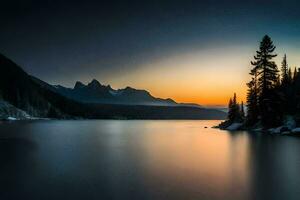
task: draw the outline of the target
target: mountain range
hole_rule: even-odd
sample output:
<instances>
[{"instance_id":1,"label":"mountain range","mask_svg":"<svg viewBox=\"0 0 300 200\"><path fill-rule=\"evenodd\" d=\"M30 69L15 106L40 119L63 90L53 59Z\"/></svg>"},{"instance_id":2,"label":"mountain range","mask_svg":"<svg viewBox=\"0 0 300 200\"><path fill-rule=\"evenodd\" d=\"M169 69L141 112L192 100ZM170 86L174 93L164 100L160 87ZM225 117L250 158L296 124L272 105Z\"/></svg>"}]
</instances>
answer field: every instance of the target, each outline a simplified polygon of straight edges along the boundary
<instances>
[{"instance_id":1,"label":"mountain range","mask_svg":"<svg viewBox=\"0 0 300 200\"><path fill-rule=\"evenodd\" d=\"M127 87L123 89L114 89L109 85L103 85L94 78L91 82L86 85L79 81L76 82L74 88L68 88L60 85L56 85L52 87L49 87L51 90L76 101L84 103L92 103L109 104L132 105L138 105L161 106L181 106L202 107L198 104L186 103L176 103L173 99L169 98L167 99L157 98L151 95L148 91L144 90L136 89L131 87Z\"/></svg>"},{"instance_id":2,"label":"mountain range","mask_svg":"<svg viewBox=\"0 0 300 200\"><path fill-rule=\"evenodd\" d=\"M140 90L129 87L123 88L125 89L120 89L116 90L112 89L110 85L106 86L100 84L97 80L93 79L91 82L86 85L78 81L73 88L67 88L59 85L55 86L55 91L62 95L80 102L87 103L97 103L112 104L135 105L145 105L168 106L174 106L178 105L174 100L170 99L166 99L156 98L151 95L148 91L144 90Z\"/></svg>"},{"instance_id":3,"label":"mountain range","mask_svg":"<svg viewBox=\"0 0 300 200\"><path fill-rule=\"evenodd\" d=\"M6 113L15 113L19 111L26 113L26 115L34 117L59 118L69 118L106 119L224 119L226 114L220 110L203 108L199 105L195 104L184 104L178 103L171 99L164 99L153 97L147 90L140 90L129 87L115 90L108 85L102 85L95 79L86 85L78 81L73 88L69 88L59 85L52 85L26 73L22 68L6 57L0 54L0 100L7 107L0 109L0 118ZM5 111L5 108L10 108L15 107L15 111L11 112Z\"/></svg>"}]
</instances>

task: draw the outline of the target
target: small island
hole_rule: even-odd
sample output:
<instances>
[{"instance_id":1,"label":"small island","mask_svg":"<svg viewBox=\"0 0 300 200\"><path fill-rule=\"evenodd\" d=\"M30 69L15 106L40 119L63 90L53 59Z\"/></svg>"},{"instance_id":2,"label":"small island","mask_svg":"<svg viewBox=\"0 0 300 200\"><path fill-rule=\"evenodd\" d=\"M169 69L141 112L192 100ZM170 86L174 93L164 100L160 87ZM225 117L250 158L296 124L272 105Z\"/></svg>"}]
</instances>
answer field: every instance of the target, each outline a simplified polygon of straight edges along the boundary
<instances>
[{"instance_id":1,"label":"small island","mask_svg":"<svg viewBox=\"0 0 300 200\"><path fill-rule=\"evenodd\" d=\"M287 56L284 55L281 65L281 69L279 70L274 60L277 55L275 52L276 47L271 39L267 34L263 38L251 64L253 67L250 71L251 79L247 84L248 89L246 106L247 108L245 114L243 102L238 103L236 93L229 99L227 120L221 123L218 128L224 129L232 131L237 130L245 130L260 131L275 134L295 134L300 133L300 120L299 112L300 106L300 70L295 67L293 71L288 65Z\"/></svg>"}]
</instances>

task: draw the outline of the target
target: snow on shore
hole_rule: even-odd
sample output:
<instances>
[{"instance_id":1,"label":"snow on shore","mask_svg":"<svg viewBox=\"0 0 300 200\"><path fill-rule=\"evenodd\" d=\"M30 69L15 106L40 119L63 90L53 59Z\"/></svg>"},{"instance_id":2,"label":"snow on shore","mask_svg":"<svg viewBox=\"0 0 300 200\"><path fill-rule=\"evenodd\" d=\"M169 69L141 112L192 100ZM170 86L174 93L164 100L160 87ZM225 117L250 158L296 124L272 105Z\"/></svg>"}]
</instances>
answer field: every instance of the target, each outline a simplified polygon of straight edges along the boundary
<instances>
[{"instance_id":1,"label":"snow on shore","mask_svg":"<svg viewBox=\"0 0 300 200\"><path fill-rule=\"evenodd\" d=\"M242 127L243 123L234 123L232 124L225 129L225 130L234 131L235 131Z\"/></svg>"},{"instance_id":2,"label":"snow on shore","mask_svg":"<svg viewBox=\"0 0 300 200\"><path fill-rule=\"evenodd\" d=\"M24 111L19 109L5 101L1 100L0 101L0 120L4 120L13 121L18 120L31 119L31 116L29 115Z\"/></svg>"},{"instance_id":3,"label":"snow on shore","mask_svg":"<svg viewBox=\"0 0 300 200\"><path fill-rule=\"evenodd\" d=\"M300 134L300 127L296 127L298 128L294 128L292 131L292 133L296 133Z\"/></svg>"},{"instance_id":4,"label":"snow on shore","mask_svg":"<svg viewBox=\"0 0 300 200\"><path fill-rule=\"evenodd\" d=\"M285 120L284 119L284 124L281 126L274 128L268 129L268 132L272 134L278 134L287 135L293 133L298 133L296 132L300 133L300 128L296 128L296 123L293 117L291 116L287 116Z\"/></svg>"}]
</instances>

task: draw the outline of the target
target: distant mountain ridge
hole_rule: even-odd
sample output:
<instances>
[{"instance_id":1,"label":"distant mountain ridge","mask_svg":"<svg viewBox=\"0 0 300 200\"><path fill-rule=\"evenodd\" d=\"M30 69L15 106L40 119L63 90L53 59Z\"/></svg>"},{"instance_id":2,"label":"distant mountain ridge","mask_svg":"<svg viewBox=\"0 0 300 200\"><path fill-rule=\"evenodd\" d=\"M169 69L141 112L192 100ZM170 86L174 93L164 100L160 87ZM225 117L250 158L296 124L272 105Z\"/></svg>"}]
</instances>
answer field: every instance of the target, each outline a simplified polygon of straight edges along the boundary
<instances>
[{"instance_id":1,"label":"distant mountain ridge","mask_svg":"<svg viewBox=\"0 0 300 200\"><path fill-rule=\"evenodd\" d=\"M144 90L136 89L131 87L127 87L122 89L114 89L109 85L102 85L98 80L94 79L86 85L79 81L76 82L74 88L69 88L59 85L55 85L56 92L71 99L75 100L79 102L88 103L98 103L111 104L134 105L140 105L163 106L183 106L198 107L202 107L198 104L180 103L176 102L170 98L165 99L153 97L148 91Z\"/></svg>"},{"instance_id":2,"label":"distant mountain ridge","mask_svg":"<svg viewBox=\"0 0 300 200\"><path fill-rule=\"evenodd\" d=\"M138 104L147 102L156 103L177 103L169 99L161 99L151 96L150 93L144 90L137 90L129 87L118 90L114 90L109 86L101 85L98 81L94 80L86 85L77 81L73 89L62 87L64 86L53 86L35 77L28 74L20 67L11 60L0 54L0 101L6 102L0 105L0 117L8 118L11 117L19 118L23 117L28 118L36 117L41 118L74 119L159 119L225 119L226 113L214 109L210 109L187 106L138 105L134 104L129 105L123 104L115 104L119 101L125 102L134 101ZM90 101L84 103L85 98ZM99 103L99 98L104 101Z\"/></svg>"}]
</instances>

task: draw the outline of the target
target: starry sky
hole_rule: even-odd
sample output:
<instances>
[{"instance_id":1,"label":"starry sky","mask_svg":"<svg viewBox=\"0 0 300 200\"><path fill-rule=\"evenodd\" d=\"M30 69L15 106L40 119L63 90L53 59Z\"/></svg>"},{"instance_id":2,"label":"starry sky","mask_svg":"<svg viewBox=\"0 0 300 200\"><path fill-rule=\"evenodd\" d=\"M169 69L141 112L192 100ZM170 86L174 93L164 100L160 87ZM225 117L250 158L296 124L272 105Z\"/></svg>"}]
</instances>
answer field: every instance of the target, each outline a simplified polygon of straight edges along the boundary
<instances>
[{"instance_id":1,"label":"starry sky","mask_svg":"<svg viewBox=\"0 0 300 200\"><path fill-rule=\"evenodd\" d=\"M72 87L77 80L87 83L94 78L98 80L103 84L109 84L114 88L122 88L128 86L148 90L155 96L166 98L170 97L180 102L192 102L204 105L225 105L232 93L236 91L240 100L245 100L246 88L246 83L249 79L250 62L257 48L262 37L267 34L273 39L278 56L275 60L279 66L282 58L286 52L290 67L300 66L300 2L285 0L261 1L213 0L199 1L185 0L179 1L175 0L111 1L69 1L45 0L41 1L13 0L8 1L3 0L0 7L0 52L13 60L21 66L29 73L52 84L59 84Z\"/></svg>"}]
</instances>

